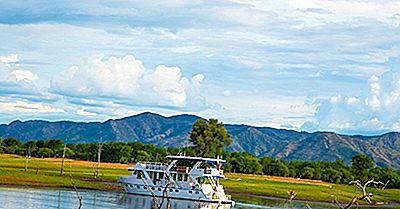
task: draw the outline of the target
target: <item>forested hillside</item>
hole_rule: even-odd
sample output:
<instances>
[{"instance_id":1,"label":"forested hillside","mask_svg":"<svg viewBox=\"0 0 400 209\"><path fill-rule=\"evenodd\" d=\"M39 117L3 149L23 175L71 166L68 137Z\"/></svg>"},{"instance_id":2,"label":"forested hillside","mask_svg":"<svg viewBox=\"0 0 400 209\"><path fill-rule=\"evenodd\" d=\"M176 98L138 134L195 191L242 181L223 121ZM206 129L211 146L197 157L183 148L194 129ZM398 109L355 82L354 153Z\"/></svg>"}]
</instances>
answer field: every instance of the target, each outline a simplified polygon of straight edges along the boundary
<instances>
[{"instance_id":1,"label":"forested hillside","mask_svg":"<svg viewBox=\"0 0 400 209\"><path fill-rule=\"evenodd\" d=\"M400 169L400 133L389 133L379 136L347 136L329 132L309 133L263 127L256 127L244 125L228 125L224 125L229 133L233 135L233 143L227 150L240 152L245 151L253 154L258 157L267 156L287 160L317 161L322 160L329 161L342 160L349 164L352 156L360 153L368 155L377 165ZM23 122L15 121L7 125L0 125L0 136L4 138L14 137L24 142L31 140L56 139L61 139L68 143L85 143L103 141L132 142L137 141L147 144L153 144L158 147L183 147L189 145L188 134L194 122L201 118L193 115L181 115L166 117L152 113L143 113L135 116L101 122L93 122L83 123L66 121L52 122L35 120Z\"/></svg>"}]
</instances>

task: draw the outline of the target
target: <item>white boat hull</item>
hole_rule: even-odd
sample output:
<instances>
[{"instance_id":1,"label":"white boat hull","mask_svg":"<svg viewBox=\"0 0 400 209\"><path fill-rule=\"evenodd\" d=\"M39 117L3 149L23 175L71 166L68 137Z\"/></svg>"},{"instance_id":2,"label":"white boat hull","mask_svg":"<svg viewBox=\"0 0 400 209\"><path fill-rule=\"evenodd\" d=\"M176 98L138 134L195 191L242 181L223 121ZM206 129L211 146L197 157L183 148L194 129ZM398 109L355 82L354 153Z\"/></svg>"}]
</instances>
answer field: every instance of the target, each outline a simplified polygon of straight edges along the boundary
<instances>
[{"instance_id":1,"label":"white boat hull","mask_svg":"<svg viewBox=\"0 0 400 209\"><path fill-rule=\"evenodd\" d=\"M194 201L205 202L216 203L233 205L235 203L231 200L227 200L211 199L207 198L201 190L192 189L172 188L167 188L167 192L165 191L165 187L159 186L148 186L141 184L127 183L123 183L126 193L140 195L152 196L161 197L161 198L166 197L177 199Z\"/></svg>"},{"instance_id":2,"label":"white boat hull","mask_svg":"<svg viewBox=\"0 0 400 209\"><path fill-rule=\"evenodd\" d=\"M161 208L164 209L170 208L171 209L186 209L190 208L207 209L231 209L233 206L230 204L209 203L207 202L197 202L189 200L184 200L173 198L171 198L170 203L170 207L167 207L167 203L165 201L163 204ZM145 209L149 208L153 208L152 207L154 203L154 198L150 196L145 195L127 194L124 199L125 204L125 208L139 209L141 208Z\"/></svg>"}]
</instances>

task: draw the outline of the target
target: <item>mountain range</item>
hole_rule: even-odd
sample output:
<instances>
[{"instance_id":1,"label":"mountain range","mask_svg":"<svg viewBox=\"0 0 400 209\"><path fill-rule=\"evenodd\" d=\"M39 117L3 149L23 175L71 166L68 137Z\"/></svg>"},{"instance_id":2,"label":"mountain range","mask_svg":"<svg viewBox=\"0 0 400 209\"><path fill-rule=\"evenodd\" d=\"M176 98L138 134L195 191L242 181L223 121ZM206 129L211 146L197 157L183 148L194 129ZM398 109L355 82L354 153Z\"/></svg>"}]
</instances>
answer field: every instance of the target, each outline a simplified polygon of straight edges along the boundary
<instances>
[{"instance_id":1,"label":"mountain range","mask_svg":"<svg viewBox=\"0 0 400 209\"><path fill-rule=\"evenodd\" d=\"M313 161L324 160L328 161L343 160L349 164L351 157L360 153L368 155L378 166L388 166L394 169L400 169L400 133L392 132L377 136L365 136L357 135L351 136L338 134L331 132L319 132L311 133L265 127L256 127L247 125L231 124L225 124L225 128L233 137L233 143L227 150L241 152L245 151L253 154L258 157L266 156L289 160L298 160ZM168 117L148 112L119 119L113 119L102 122L79 122L65 121L51 122L40 120L21 121L17 120L7 124L0 125L0 136L4 138L9 137L14 137L24 142L34 139L39 140L53 138L61 139L68 143L80 143L104 141L110 141L129 142L136 141L161 147L173 146L178 147L189 146L188 134L194 122L201 118L194 115L179 115Z\"/></svg>"}]
</instances>

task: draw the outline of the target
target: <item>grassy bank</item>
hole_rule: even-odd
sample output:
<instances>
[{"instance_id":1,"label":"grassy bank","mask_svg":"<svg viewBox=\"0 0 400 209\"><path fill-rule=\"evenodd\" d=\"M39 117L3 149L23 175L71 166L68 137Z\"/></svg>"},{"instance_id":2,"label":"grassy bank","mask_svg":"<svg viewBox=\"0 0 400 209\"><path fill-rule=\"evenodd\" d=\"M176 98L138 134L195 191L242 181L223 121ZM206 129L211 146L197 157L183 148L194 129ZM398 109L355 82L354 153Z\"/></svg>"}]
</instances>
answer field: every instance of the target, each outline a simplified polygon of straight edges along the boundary
<instances>
[{"instance_id":1,"label":"grassy bank","mask_svg":"<svg viewBox=\"0 0 400 209\"><path fill-rule=\"evenodd\" d=\"M49 158L45 159L33 158L29 160L29 168L25 173L24 168L25 158L20 156L0 154L0 184L5 185L28 186L53 187L61 187L72 188L70 176L71 173L78 188L87 189L112 190L122 190L121 185L115 184L120 176L127 176L131 174L127 169L130 165L111 163L101 163L101 170L99 178L95 179L93 177L95 163L93 162L71 160L69 159L65 160L65 171L63 176L59 176L61 163L61 159L57 159ZM345 202L350 200L356 194L360 194L359 189L353 186L333 184L320 181L268 176L236 174L225 174L229 179L221 181L227 191L235 194L242 193L254 195L269 196L287 198L288 196L287 192L294 189L297 193L296 199L315 201L331 202L333 195L337 197L339 201ZM374 194L373 199L379 202L388 202L386 203L400 202L400 189L378 190L370 187L368 191Z\"/></svg>"},{"instance_id":2,"label":"grassy bank","mask_svg":"<svg viewBox=\"0 0 400 209\"><path fill-rule=\"evenodd\" d=\"M87 189L112 190L121 189L121 187L111 183L116 183L119 177L119 176L130 175L127 169L129 165L110 163L102 163L100 175L97 179L93 178L95 162L78 161L67 159L65 161L64 175L60 176L61 159L48 158L44 159L36 158L29 159L28 170L24 172L25 158L15 155L8 155L2 154L0 157L0 184L5 185L31 186L48 187L65 187L70 188L72 187L70 175L71 174L75 183L78 188Z\"/></svg>"},{"instance_id":3,"label":"grassy bank","mask_svg":"<svg viewBox=\"0 0 400 209\"><path fill-rule=\"evenodd\" d=\"M255 175L237 174L227 174L228 179L223 181L223 184L228 192L249 194L253 195L268 196L286 198L288 197L288 191L294 190L297 194L296 199L303 200L325 202L331 202L335 196L339 202L348 202L356 195L360 196L361 190L357 187L348 185L327 183L325 182L313 180L307 180L291 178ZM369 187L366 191L373 193L373 200L383 203L396 203L400 202L400 189L392 189L380 190ZM368 202L361 202L366 204Z\"/></svg>"}]
</instances>

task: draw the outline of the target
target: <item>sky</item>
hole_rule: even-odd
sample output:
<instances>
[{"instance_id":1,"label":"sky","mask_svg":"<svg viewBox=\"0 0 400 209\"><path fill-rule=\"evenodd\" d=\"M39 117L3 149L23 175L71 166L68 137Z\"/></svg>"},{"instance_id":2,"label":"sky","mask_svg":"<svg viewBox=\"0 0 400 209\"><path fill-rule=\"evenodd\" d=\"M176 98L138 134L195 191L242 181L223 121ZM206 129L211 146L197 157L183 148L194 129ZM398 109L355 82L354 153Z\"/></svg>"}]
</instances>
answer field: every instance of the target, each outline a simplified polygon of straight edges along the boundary
<instances>
[{"instance_id":1,"label":"sky","mask_svg":"<svg viewBox=\"0 0 400 209\"><path fill-rule=\"evenodd\" d=\"M201 0L129 1L116 0L84 1L15 1L1 0L0 5L0 123L6 124L12 121L40 119L52 121L66 120L81 121L103 121L114 118L119 118L149 111L169 116L183 113L194 114L207 118L217 118L225 123L245 124L308 131L333 131L345 134L364 134L371 135L400 130L400 2L393 0L280 0L245 0L205 1Z\"/></svg>"}]
</instances>

